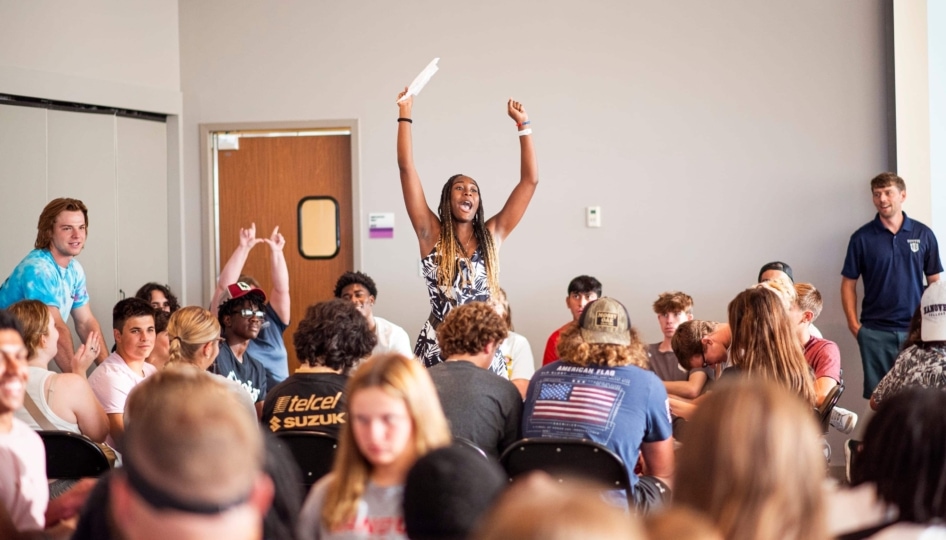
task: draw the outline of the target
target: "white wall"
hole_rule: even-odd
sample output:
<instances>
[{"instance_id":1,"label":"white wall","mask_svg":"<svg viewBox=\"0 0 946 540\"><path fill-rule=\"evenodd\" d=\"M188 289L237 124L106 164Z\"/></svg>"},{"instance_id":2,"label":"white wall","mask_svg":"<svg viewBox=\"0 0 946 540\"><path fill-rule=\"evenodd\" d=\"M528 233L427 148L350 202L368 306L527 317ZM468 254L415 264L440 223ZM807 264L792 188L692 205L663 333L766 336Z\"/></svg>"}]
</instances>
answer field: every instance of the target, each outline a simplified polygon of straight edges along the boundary
<instances>
[{"instance_id":1,"label":"white wall","mask_svg":"<svg viewBox=\"0 0 946 540\"><path fill-rule=\"evenodd\" d=\"M180 78L178 34L178 9L176 0L85 0L78 2L0 0L0 92L13 94L168 113L179 101Z\"/></svg>"},{"instance_id":2,"label":"white wall","mask_svg":"<svg viewBox=\"0 0 946 540\"><path fill-rule=\"evenodd\" d=\"M927 0L896 0L891 4L894 29L895 102L896 128L896 172L907 181L909 199L918 197L922 200L932 200L931 181L931 144L930 135L931 119L930 54L928 47ZM933 225L932 204L916 209L912 216L929 225Z\"/></svg>"},{"instance_id":3,"label":"white wall","mask_svg":"<svg viewBox=\"0 0 946 540\"><path fill-rule=\"evenodd\" d=\"M939 238L946 238L946 174L946 154L942 150L946 145L946 30L946 3L928 0L928 62L930 131L929 146L931 150L930 155L931 189L933 205L933 228Z\"/></svg>"},{"instance_id":4,"label":"white wall","mask_svg":"<svg viewBox=\"0 0 946 540\"><path fill-rule=\"evenodd\" d=\"M189 212L198 210L198 123L356 118L360 121L363 212L396 212L395 240L363 240L361 267L380 284L378 311L415 333L427 315L427 296L417 272L418 251L401 198L395 161L395 95L432 57L441 56L440 71L416 101L414 130L417 164L432 205L446 177L461 171L480 181L488 213L497 211L517 178L517 141L503 104L510 95L524 102L533 122L542 183L524 220L502 249L502 280L514 307L517 326L540 355L547 334L568 319L564 301L566 282L579 273L592 273L605 284L605 293L623 301L649 342L660 336L649 305L660 291L678 287L695 296L697 317L723 319L727 302L754 278L760 264L777 258L793 264L797 278L821 287L827 304L818 327L841 344L849 391L841 402L860 410L860 364L854 339L848 334L839 302L839 274L849 234L874 216L867 182L887 165L884 75L884 27L882 1L778 1L585 2L546 1L455 3L428 1L365 4L286 1L277 5L219 0L181 3L182 88L185 101L185 163ZM583 207L602 205L604 227L596 230L583 227ZM912 196L906 210L926 213L930 202Z\"/></svg>"}]
</instances>

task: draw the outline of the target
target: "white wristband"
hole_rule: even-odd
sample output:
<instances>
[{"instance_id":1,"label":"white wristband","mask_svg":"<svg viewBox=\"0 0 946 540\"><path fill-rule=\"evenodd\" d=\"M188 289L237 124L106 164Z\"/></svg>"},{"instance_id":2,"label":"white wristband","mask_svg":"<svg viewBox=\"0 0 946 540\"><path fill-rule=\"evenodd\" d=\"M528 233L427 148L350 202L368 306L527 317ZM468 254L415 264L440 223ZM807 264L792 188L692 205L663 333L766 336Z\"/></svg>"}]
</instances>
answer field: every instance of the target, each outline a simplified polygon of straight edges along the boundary
<instances>
[{"instance_id":1,"label":"white wristband","mask_svg":"<svg viewBox=\"0 0 946 540\"><path fill-rule=\"evenodd\" d=\"M531 128L528 128L518 131L518 134L520 137L533 134L532 133L532 129Z\"/></svg>"}]
</instances>

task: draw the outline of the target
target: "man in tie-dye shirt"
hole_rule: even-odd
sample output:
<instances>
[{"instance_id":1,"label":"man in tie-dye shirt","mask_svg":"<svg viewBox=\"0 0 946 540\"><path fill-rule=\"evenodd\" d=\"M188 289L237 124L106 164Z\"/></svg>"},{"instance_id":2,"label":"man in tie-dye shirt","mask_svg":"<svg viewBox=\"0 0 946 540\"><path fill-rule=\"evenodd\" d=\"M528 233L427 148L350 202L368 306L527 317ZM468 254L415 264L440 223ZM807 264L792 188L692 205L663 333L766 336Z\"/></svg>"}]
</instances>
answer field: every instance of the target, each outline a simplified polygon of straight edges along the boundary
<instances>
[{"instance_id":1,"label":"man in tie-dye shirt","mask_svg":"<svg viewBox=\"0 0 946 540\"><path fill-rule=\"evenodd\" d=\"M48 306L51 318L59 333L58 350L55 360L63 372L85 373L93 356L99 362L108 355L101 337L101 329L91 310L84 271L80 263L75 258L83 249L87 237L88 209L81 200L59 197L48 203L39 218L34 248L16 267L0 288L0 308L5 308L18 301L28 299L41 301ZM85 344L77 352L73 346L71 333L64 322L72 315L76 331Z\"/></svg>"}]
</instances>

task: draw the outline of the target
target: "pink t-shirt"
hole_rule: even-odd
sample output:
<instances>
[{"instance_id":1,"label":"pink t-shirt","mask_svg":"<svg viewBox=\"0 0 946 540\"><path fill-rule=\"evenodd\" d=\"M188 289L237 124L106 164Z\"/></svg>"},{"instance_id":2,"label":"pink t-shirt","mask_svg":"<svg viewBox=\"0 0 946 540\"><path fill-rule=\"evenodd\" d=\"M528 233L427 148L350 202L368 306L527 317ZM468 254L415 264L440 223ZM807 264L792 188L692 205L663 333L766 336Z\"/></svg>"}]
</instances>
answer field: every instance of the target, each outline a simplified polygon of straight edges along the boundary
<instances>
[{"instance_id":1,"label":"pink t-shirt","mask_svg":"<svg viewBox=\"0 0 946 540\"><path fill-rule=\"evenodd\" d=\"M125 403L131 390L146 377L158 371L152 364L142 363L143 376L134 372L116 352L109 355L93 372L88 379L89 384L94 394L102 406L106 414L124 414ZM115 447L115 443L110 434L105 442L110 446Z\"/></svg>"},{"instance_id":2,"label":"pink t-shirt","mask_svg":"<svg viewBox=\"0 0 946 540\"><path fill-rule=\"evenodd\" d=\"M7 509L14 526L19 531L42 531L45 527L45 514L49 498L49 490L47 482L45 449L41 439L30 427L14 417L11 431L7 433L0 433L0 505Z\"/></svg>"}]
</instances>

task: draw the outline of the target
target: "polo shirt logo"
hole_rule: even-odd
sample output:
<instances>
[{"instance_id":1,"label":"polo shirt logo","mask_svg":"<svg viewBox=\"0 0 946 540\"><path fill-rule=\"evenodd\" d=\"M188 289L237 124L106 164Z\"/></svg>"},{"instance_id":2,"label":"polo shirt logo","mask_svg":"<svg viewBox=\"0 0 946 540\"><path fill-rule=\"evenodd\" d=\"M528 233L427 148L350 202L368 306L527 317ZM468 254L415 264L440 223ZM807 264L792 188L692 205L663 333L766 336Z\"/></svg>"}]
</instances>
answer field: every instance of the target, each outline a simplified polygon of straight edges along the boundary
<instances>
[{"instance_id":1,"label":"polo shirt logo","mask_svg":"<svg viewBox=\"0 0 946 540\"><path fill-rule=\"evenodd\" d=\"M920 239L907 239L908 242L913 253L914 252L919 252L920 244Z\"/></svg>"}]
</instances>

